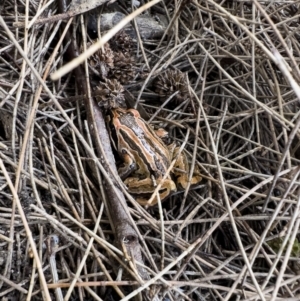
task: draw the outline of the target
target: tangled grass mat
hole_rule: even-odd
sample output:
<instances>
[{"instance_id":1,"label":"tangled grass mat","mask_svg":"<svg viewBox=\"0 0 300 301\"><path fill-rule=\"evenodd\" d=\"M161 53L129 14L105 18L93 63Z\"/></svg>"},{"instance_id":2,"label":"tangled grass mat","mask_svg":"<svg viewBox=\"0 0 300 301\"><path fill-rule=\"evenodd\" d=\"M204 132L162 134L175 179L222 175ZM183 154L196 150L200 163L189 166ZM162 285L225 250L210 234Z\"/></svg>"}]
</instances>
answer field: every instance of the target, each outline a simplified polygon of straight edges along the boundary
<instances>
[{"instance_id":1,"label":"tangled grass mat","mask_svg":"<svg viewBox=\"0 0 300 301\"><path fill-rule=\"evenodd\" d=\"M164 30L157 35L138 34L140 23L134 22L114 35L80 66L54 81L49 77L97 42L97 34L106 35L100 24L105 14L120 13L128 16L131 12L131 2L119 1L76 16L72 20L38 23L31 22L35 16L46 18L61 13L62 1L3 0L0 6L0 300L139 300L244 300L299 300L299 224L300 220L299 173L300 138L299 1L293 1L162 1L143 12L141 20L152 17ZM115 163L100 155L90 114L95 110L101 114L124 100L128 106L137 108L145 120L156 128L164 128L168 133L167 142L182 147L191 168L197 168L203 180L185 190L179 189L156 206L141 207L126 191L121 180L116 176L114 186L125 194L127 202L121 202L128 228L123 228L122 219L107 194L110 183L109 170ZM110 147L110 141L105 139L106 125L97 129L103 147ZM117 168L123 164L121 158L114 152Z\"/></svg>"}]
</instances>

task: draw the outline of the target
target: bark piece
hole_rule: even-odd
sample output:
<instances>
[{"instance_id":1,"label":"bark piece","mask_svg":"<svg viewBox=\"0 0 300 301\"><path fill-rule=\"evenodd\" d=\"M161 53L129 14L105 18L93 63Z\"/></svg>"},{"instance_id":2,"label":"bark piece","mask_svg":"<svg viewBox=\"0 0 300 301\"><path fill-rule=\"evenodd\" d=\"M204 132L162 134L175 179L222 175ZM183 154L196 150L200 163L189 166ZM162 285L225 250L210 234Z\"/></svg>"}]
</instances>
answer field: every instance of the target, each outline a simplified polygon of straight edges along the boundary
<instances>
[{"instance_id":1,"label":"bark piece","mask_svg":"<svg viewBox=\"0 0 300 301\"><path fill-rule=\"evenodd\" d=\"M161 37L164 33L166 29L167 23L167 18L161 15L157 15L154 17L144 14L146 15L141 15L136 18L137 23L141 38L144 39L157 39ZM112 13L107 13L101 14L100 19L100 27L102 33L109 30L117 24L127 16L120 12L114 12ZM97 32L97 13L93 13L88 16L88 30L96 35ZM135 30L131 24L128 24L124 29L125 33L131 37L136 38Z\"/></svg>"}]
</instances>

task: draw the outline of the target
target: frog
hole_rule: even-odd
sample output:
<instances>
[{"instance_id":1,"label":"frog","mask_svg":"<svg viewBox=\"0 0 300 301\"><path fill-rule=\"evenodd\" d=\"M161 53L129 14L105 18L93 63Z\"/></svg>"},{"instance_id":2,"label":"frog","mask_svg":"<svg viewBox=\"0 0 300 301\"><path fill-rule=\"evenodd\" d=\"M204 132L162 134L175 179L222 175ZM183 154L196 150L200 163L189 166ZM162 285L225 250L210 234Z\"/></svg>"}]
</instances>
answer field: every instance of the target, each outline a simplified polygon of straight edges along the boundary
<instances>
[{"instance_id":1,"label":"frog","mask_svg":"<svg viewBox=\"0 0 300 301\"><path fill-rule=\"evenodd\" d=\"M159 200L164 201L167 197L176 192L178 188L185 189L188 187L189 169L190 169L186 155L179 152L180 148L173 143L168 145L163 141L163 137L167 132L161 129L155 131L140 115L136 109L115 108L110 110L109 119L109 130L113 146L123 161L123 165L119 167L118 172L120 177L127 188L129 193L134 196L136 200L140 205L149 207L157 204ZM197 169L195 169L190 184L193 185L199 183L202 179ZM169 173L167 172L174 158L176 161ZM150 197L159 185L158 195Z\"/></svg>"}]
</instances>

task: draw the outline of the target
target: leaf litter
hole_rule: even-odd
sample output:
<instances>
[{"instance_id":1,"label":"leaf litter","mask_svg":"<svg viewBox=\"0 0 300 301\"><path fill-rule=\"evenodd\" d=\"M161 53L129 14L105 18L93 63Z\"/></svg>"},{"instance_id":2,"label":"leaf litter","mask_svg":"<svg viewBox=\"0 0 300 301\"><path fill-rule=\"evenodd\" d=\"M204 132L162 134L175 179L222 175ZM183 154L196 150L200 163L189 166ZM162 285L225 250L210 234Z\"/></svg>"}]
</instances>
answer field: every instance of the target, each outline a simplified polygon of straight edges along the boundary
<instances>
[{"instance_id":1,"label":"leaf litter","mask_svg":"<svg viewBox=\"0 0 300 301\"><path fill-rule=\"evenodd\" d=\"M146 12L159 21L161 15L167 16L167 27L161 38L141 39L138 34L130 37L123 32L112 38L99 55L88 58L85 69L90 76L91 93L97 100L116 95L116 99L124 98L157 128L161 127L168 131L170 140L182 145L184 141L190 164L198 167L203 180L185 192L180 190L161 204L147 209L127 202L130 217L135 222L148 279L133 277L136 264L121 246L115 247L115 232L103 194L103 178L99 170L91 167L93 160L86 147L93 148L95 144L89 129L84 97L72 72L53 83L47 76L67 63L66 44L58 46L65 23L59 22L32 25L27 33L22 27L16 28L12 23L25 20L25 13L30 21L50 0L40 4L28 0L28 10L23 2L6 1L0 8L2 19L48 87L85 140L84 145L45 89L40 90L39 83L1 23L0 30L0 160L0 300L63 300L118 300L137 293L144 283L151 282L151 289L142 291L143 298L162 300L295 300L299 299L299 145L299 63L298 2L254 2L199 0L200 1L161 2ZM71 21L75 40L81 52L94 42L86 27L90 12ZM98 9L94 15L119 11L128 14L129 2L118 2ZM53 1L41 16L54 15L57 7ZM34 256L34 248L28 236L30 231L40 262ZM120 261L132 272L122 272ZM128 63L122 66L123 56ZM116 156L117 165L122 164Z\"/></svg>"}]
</instances>

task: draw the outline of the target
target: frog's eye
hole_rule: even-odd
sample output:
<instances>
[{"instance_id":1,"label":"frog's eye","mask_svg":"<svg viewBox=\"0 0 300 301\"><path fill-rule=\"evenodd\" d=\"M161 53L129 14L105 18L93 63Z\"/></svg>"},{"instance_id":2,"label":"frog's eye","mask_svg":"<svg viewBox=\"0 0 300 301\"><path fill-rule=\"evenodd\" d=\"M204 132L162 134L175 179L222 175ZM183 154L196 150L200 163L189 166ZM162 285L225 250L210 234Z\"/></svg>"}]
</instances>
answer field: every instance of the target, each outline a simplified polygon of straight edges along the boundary
<instances>
[{"instance_id":1,"label":"frog's eye","mask_svg":"<svg viewBox=\"0 0 300 301\"><path fill-rule=\"evenodd\" d=\"M121 151L123 155L124 153L124 155L128 153L126 149L123 148Z\"/></svg>"}]
</instances>

